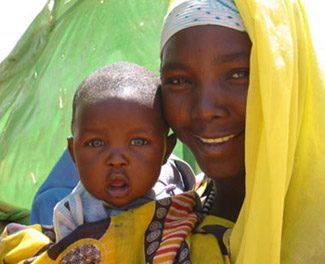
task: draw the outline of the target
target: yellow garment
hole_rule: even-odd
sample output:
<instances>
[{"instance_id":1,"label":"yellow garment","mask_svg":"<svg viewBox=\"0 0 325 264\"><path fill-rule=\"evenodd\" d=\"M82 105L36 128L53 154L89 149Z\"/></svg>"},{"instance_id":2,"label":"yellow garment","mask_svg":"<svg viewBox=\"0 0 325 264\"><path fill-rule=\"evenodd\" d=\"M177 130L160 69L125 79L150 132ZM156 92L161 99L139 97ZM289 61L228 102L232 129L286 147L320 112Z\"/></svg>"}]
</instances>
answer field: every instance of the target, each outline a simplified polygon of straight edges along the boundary
<instances>
[{"instance_id":1,"label":"yellow garment","mask_svg":"<svg viewBox=\"0 0 325 264\"><path fill-rule=\"evenodd\" d=\"M194 263L204 263L229 264L229 257L227 253L229 237L233 223L216 217L208 217L192 232L200 216L198 198L193 190L170 198L148 203L140 207L111 218L111 222L98 239L92 238L83 238L76 241L61 251L55 260L50 258L46 251L41 254L37 253L51 242L39 225L28 227L21 231L8 233L6 228L0 244L0 264L22 263L27 259L37 256L32 262L41 264L58 263L79 263L83 260L87 259L89 263L173 263L176 259L180 264L190 260ZM222 244L223 250L219 248L218 244Z\"/></svg>"},{"instance_id":2,"label":"yellow garment","mask_svg":"<svg viewBox=\"0 0 325 264\"><path fill-rule=\"evenodd\" d=\"M0 239L0 264L6 264L13 263L11 264L23 263L27 259L35 255L41 249L45 246L49 244L51 241L47 236L42 233L41 225L34 225L29 227L25 227L21 226L21 230L13 234L8 234L6 228L4 231Z\"/></svg>"},{"instance_id":3,"label":"yellow garment","mask_svg":"<svg viewBox=\"0 0 325 264\"><path fill-rule=\"evenodd\" d=\"M304 5L319 5L323 1L275 0L235 0L253 44L251 58L250 84L248 93L246 121L246 198L231 238L231 258L234 263L300 264L304 263L325 263L325 97L324 72L319 63L312 41ZM320 20L320 26L325 25Z\"/></svg>"}]
</instances>

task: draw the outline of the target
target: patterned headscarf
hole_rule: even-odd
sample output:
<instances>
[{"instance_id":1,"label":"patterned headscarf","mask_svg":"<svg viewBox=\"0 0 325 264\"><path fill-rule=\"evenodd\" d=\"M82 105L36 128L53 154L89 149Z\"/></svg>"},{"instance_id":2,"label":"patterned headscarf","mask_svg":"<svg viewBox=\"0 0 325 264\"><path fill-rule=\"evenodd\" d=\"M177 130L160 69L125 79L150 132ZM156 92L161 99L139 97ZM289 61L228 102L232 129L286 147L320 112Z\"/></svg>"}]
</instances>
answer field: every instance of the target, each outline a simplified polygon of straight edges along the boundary
<instances>
[{"instance_id":1,"label":"patterned headscarf","mask_svg":"<svg viewBox=\"0 0 325 264\"><path fill-rule=\"evenodd\" d=\"M218 25L234 29L240 31L247 31L235 3L233 0L174 0L170 5L166 16L165 17L161 37L161 50L169 39L172 36L179 31L190 27L204 25Z\"/></svg>"}]
</instances>

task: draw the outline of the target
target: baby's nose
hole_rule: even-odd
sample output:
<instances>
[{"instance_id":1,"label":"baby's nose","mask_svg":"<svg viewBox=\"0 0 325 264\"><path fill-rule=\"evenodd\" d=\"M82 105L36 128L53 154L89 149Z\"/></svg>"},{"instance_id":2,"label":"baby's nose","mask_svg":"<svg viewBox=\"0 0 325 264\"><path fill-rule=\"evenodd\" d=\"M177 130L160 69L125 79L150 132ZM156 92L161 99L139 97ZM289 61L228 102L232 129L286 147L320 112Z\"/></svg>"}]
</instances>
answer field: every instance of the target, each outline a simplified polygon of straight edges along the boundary
<instances>
[{"instance_id":1,"label":"baby's nose","mask_svg":"<svg viewBox=\"0 0 325 264\"><path fill-rule=\"evenodd\" d=\"M106 164L110 166L118 167L127 165L128 162L127 159L125 151L119 150L111 150L106 160Z\"/></svg>"}]
</instances>

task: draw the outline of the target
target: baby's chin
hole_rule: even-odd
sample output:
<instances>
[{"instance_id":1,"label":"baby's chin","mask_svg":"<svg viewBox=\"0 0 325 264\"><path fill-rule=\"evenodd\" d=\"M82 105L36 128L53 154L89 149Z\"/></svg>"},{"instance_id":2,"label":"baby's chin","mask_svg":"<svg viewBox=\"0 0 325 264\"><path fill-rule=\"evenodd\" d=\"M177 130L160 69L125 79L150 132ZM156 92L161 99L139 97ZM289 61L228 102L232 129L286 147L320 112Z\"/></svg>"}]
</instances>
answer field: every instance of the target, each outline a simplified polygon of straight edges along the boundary
<instances>
[{"instance_id":1,"label":"baby's chin","mask_svg":"<svg viewBox=\"0 0 325 264\"><path fill-rule=\"evenodd\" d=\"M110 206L122 208L126 206L132 202L132 200L128 199L115 199L117 198L113 199L111 198L109 199L105 199L105 202L109 204Z\"/></svg>"},{"instance_id":2,"label":"baby's chin","mask_svg":"<svg viewBox=\"0 0 325 264\"><path fill-rule=\"evenodd\" d=\"M119 186L108 186L106 189L107 200L106 198L105 201L114 206L121 207L122 207L131 202L132 200L130 196L130 194L131 188L127 185L123 185Z\"/></svg>"}]
</instances>

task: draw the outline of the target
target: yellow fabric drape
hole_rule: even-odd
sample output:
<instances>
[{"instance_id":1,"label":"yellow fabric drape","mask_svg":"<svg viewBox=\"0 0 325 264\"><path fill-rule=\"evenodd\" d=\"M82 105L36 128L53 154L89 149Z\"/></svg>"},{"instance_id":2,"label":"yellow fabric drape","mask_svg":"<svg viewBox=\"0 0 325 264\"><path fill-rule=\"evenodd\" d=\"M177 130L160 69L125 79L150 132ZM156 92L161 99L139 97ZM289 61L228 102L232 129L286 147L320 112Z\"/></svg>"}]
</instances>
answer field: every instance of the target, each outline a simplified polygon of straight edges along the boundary
<instances>
[{"instance_id":1,"label":"yellow fabric drape","mask_svg":"<svg viewBox=\"0 0 325 264\"><path fill-rule=\"evenodd\" d=\"M231 257L233 263L265 263L269 264L282 263L325 263L325 112L325 98L324 71L321 67L312 41L304 5L315 5L318 1L280 0L235 0L241 14L252 42L250 83L247 102L245 159L246 165L246 198L231 238Z\"/></svg>"},{"instance_id":2,"label":"yellow fabric drape","mask_svg":"<svg viewBox=\"0 0 325 264\"><path fill-rule=\"evenodd\" d=\"M0 264L13 263L23 263L27 259L31 257L35 254L45 246L52 242L47 236L42 233L40 225L34 225L29 227L25 227L13 234L8 234L6 229L2 234L0 238Z\"/></svg>"}]
</instances>

